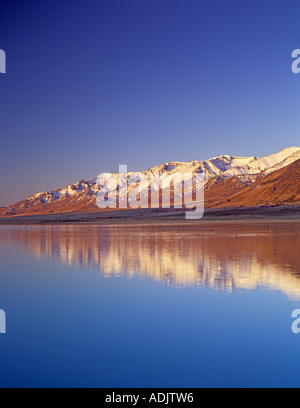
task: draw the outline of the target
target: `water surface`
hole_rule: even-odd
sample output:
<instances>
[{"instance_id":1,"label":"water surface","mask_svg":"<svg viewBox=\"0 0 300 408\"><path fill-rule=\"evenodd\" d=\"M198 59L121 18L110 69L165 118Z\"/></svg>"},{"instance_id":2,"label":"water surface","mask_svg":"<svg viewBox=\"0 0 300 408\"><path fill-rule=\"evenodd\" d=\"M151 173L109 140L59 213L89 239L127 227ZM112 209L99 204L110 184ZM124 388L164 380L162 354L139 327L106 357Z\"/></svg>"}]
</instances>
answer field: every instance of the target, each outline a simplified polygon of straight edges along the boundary
<instances>
[{"instance_id":1,"label":"water surface","mask_svg":"<svg viewBox=\"0 0 300 408\"><path fill-rule=\"evenodd\" d=\"M291 332L292 310L300 307L300 223L226 223L222 224L204 223L200 224L138 225L100 225L13 226L0 228L0 309L5 309L7 316L7 335L0 335L0 386L43 387L157 387L300 386L299 354L300 350L300 336Z\"/></svg>"}]
</instances>

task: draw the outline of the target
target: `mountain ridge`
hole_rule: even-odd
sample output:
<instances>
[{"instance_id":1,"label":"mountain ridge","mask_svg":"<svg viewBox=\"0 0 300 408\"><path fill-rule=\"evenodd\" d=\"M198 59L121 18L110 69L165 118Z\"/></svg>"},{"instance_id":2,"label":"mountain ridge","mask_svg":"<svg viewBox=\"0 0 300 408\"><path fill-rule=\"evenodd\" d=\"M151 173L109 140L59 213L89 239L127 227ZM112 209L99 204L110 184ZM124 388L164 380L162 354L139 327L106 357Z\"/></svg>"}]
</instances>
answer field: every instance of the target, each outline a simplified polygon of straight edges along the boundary
<instances>
[{"instance_id":1,"label":"mountain ridge","mask_svg":"<svg viewBox=\"0 0 300 408\"><path fill-rule=\"evenodd\" d=\"M198 173L204 175L205 185L205 203L207 207L231 206L255 202L251 187L259 188L256 184L263 179L274 184L274 180L268 177L275 173L279 172L279 177L285 178L286 183L293 178L284 176L284 172L280 173L283 168L296 174L293 180L294 185L289 184L289 189L297 190L299 183L300 147L291 147L265 157L241 157L224 155L203 161L180 162L174 161L161 164L140 173L148 177L158 175L164 178L178 172L182 174L187 173L194 174ZM72 185L52 190L34 194L26 199L9 206L0 208L0 216L6 216L40 214L48 214L61 212L86 211L101 211L96 205L96 197L100 189L95 178L87 181L82 180ZM266 195L262 200L263 206L274 202L271 190L264 189ZM127 180L138 177L139 172L130 172L126 174ZM148 191L150 185L146 183L142 188L141 195L145 195ZM280 184L284 203L287 195L282 190L282 185ZM180 196L175 186L175 195ZM121 186L117 187L122 196ZM245 194L250 196L248 203ZM280 203L280 196L276 202ZM297 198L299 194L293 193ZM266 190L270 196L268 198ZM277 179L277 183L281 182Z\"/></svg>"}]
</instances>

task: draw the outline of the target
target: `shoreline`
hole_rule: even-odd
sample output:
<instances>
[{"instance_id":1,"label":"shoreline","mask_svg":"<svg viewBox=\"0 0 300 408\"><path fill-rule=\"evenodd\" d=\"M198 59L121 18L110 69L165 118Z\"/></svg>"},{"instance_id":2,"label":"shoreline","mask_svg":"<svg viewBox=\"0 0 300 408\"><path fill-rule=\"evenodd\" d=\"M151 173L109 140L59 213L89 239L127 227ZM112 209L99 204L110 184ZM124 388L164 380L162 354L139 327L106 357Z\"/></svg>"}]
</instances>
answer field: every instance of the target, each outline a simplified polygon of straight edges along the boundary
<instances>
[{"instance_id":1,"label":"shoreline","mask_svg":"<svg viewBox=\"0 0 300 408\"><path fill-rule=\"evenodd\" d=\"M258 207L218 208L205 210L203 218L196 220L185 220L185 210L179 209L140 209L112 210L88 212L27 215L20 216L0 217L0 225L29 225L36 224L40 225L63 224L131 224L154 224L186 223L193 224L197 223L236 222L300 222L300 205L295 205L291 206L280 206Z\"/></svg>"}]
</instances>

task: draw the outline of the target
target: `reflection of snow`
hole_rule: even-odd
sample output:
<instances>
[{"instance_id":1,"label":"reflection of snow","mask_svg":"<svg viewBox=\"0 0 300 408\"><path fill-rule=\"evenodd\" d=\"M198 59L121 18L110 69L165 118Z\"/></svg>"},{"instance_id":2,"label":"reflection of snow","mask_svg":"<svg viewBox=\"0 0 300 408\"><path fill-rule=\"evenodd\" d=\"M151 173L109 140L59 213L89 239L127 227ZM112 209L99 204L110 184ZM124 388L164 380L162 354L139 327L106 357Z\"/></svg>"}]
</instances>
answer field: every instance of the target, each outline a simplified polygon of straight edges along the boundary
<instances>
[{"instance_id":1,"label":"reflection of snow","mask_svg":"<svg viewBox=\"0 0 300 408\"><path fill-rule=\"evenodd\" d=\"M4 227L0 229L0 239L30 248L39 258L44 257L54 258L68 265L89 265L98 268L105 277L113 277L123 275L130 277L145 277L164 282L175 287L200 286L230 292L242 289L253 290L259 287L281 291L293 300L300 300L300 254L298 250L300 246L300 225L287 226L279 223L278 224L228 225L224 224L220 226L212 224L192 226L182 225L140 226L136 225L120 226L89 226L25 227L21 229Z\"/></svg>"}]
</instances>

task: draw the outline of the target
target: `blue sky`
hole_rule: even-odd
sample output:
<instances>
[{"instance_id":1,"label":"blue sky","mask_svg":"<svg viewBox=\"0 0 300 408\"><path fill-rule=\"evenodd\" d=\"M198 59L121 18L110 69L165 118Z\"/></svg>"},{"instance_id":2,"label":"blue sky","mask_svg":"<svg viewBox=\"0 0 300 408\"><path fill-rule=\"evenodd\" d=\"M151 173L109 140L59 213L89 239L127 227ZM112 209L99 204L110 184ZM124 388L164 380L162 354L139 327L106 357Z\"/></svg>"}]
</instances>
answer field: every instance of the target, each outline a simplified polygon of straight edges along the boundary
<instances>
[{"instance_id":1,"label":"blue sky","mask_svg":"<svg viewBox=\"0 0 300 408\"><path fill-rule=\"evenodd\" d=\"M7 53L7 75L0 75L0 120L1 158L0 205L6 205L40 191L52 189L97 176L101 171L117 171L119 164L127 164L130 170L142 170L164 162L175 160L183 161L200 160L223 154L246 156L264 156L290 146L299 145L300 76L291 72L291 52L300 46L300 4L299 0L95 0L0 0L0 48Z\"/></svg>"}]
</instances>

